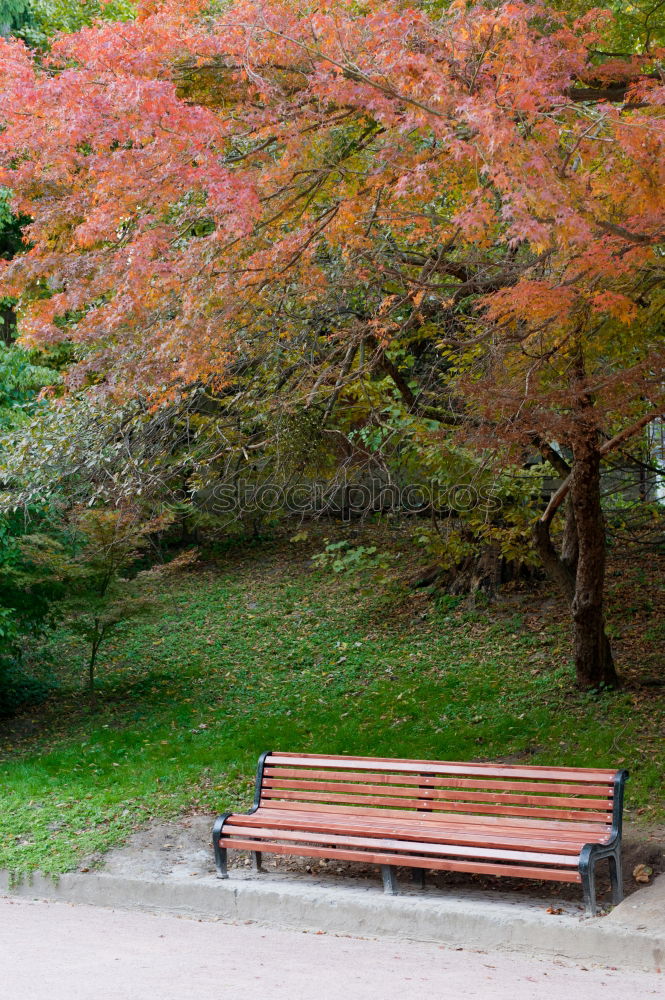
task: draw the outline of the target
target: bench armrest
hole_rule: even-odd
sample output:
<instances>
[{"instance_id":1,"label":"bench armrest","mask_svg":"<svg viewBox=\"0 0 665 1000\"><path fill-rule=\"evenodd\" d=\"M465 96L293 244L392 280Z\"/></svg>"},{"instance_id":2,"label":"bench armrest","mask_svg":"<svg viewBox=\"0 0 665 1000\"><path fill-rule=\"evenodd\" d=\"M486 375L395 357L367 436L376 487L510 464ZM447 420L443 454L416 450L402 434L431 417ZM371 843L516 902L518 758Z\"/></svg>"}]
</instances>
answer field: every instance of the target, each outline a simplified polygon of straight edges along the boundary
<instances>
[{"instance_id":1,"label":"bench armrest","mask_svg":"<svg viewBox=\"0 0 665 1000\"><path fill-rule=\"evenodd\" d=\"M625 783L629 776L628 770L623 769L618 771L613 780L614 791L613 798L612 827L612 841L616 840L620 841L622 833L623 809Z\"/></svg>"},{"instance_id":2,"label":"bench armrest","mask_svg":"<svg viewBox=\"0 0 665 1000\"><path fill-rule=\"evenodd\" d=\"M263 776L266 758L271 755L272 751L265 751L260 756L258 760L257 771L255 785L255 793L252 807L248 811L248 815L256 811L260 805L263 782Z\"/></svg>"}]
</instances>

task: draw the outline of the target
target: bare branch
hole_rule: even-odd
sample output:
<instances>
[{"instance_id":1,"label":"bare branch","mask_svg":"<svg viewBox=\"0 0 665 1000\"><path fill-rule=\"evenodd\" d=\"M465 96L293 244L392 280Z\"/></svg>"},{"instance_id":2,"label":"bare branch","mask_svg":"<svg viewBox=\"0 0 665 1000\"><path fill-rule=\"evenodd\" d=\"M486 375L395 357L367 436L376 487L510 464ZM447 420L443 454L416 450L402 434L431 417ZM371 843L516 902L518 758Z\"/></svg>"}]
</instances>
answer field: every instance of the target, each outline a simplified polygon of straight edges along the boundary
<instances>
[{"instance_id":1,"label":"bare branch","mask_svg":"<svg viewBox=\"0 0 665 1000\"><path fill-rule=\"evenodd\" d=\"M665 416L665 407L646 414L637 422L621 431L599 448L601 458L612 451L633 435L637 433L655 419ZM544 524L549 524L557 510L569 492L571 485L571 475L568 476L551 497L546 509L539 520Z\"/></svg>"}]
</instances>

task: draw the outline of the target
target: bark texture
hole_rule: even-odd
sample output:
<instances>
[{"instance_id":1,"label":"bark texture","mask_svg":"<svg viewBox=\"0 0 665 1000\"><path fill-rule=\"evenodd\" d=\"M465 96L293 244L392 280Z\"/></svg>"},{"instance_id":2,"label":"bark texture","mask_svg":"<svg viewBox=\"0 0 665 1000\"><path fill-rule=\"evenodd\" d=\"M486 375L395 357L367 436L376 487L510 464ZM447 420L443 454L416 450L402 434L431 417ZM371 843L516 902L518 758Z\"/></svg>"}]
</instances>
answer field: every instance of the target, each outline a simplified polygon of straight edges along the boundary
<instances>
[{"instance_id":1,"label":"bark texture","mask_svg":"<svg viewBox=\"0 0 665 1000\"><path fill-rule=\"evenodd\" d=\"M570 498L570 505L576 525L577 553L574 594L571 604L574 632L574 651L577 681L580 686L590 688L616 685L618 680L604 621L604 594L606 551L605 523L601 504L600 481L600 452L594 439L589 437L581 440L574 451Z\"/></svg>"},{"instance_id":2,"label":"bark texture","mask_svg":"<svg viewBox=\"0 0 665 1000\"><path fill-rule=\"evenodd\" d=\"M559 552L552 541L550 531L554 510L539 519L535 527L535 541L546 573L558 585L570 606L573 625L573 641L577 686L589 689L617 686L618 679L604 622L604 594L606 551L605 526L601 503L600 478L601 454L595 434L582 435L574 451L564 531Z\"/></svg>"}]
</instances>

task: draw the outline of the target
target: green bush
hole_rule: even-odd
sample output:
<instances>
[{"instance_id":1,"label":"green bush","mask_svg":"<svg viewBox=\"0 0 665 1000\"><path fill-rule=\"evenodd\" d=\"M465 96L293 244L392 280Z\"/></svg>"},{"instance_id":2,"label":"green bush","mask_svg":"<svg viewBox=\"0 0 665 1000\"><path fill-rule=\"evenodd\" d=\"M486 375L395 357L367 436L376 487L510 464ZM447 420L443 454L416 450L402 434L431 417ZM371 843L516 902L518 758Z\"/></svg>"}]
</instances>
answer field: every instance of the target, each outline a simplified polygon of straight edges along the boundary
<instances>
[{"instance_id":1,"label":"green bush","mask_svg":"<svg viewBox=\"0 0 665 1000\"><path fill-rule=\"evenodd\" d=\"M14 656L6 657L0 654L0 718L7 718L17 713L20 709L43 701L53 689L53 685L41 679L36 678L27 673Z\"/></svg>"},{"instance_id":2,"label":"green bush","mask_svg":"<svg viewBox=\"0 0 665 1000\"><path fill-rule=\"evenodd\" d=\"M11 716L22 707L39 702L49 693L51 686L43 680L32 677L26 672L21 663L21 637L14 612L7 608L0 608L0 718Z\"/></svg>"},{"instance_id":3,"label":"green bush","mask_svg":"<svg viewBox=\"0 0 665 1000\"><path fill-rule=\"evenodd\" d=\"M29 643L46 630L53 620L53 604L66 594L69 556L63 543L56 538L40 533L26 533L26 518L22 515L0 517L0 717L10 715L26 704L41 700L51 688L50 684L31 675L25 666L24 655ZM44 526L46 518L42 515L31 526Z\"/></svg>"}]
</instances>

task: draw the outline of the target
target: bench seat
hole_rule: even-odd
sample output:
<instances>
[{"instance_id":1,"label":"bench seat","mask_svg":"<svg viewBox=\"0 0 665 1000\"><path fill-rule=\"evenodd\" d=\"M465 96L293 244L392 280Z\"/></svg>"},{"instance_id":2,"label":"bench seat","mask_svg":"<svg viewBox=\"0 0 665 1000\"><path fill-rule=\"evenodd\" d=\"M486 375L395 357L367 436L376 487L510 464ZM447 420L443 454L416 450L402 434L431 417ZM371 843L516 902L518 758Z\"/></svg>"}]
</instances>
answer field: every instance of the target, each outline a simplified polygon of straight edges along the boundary
<instances>
[{"instance_id":1,"label":"bench seat","mask_svg":"<svg viewBox=\"0 0 665 1000\"><path fill-rule=\"evenodd\" d=\"M620 835L623 786L627 771L344 757L266 753L259 760L254 807L247 814L225 813L216 820L212 838L219 877L225 877L227 849L252 851L256 867L260 868L262 852L380 865L386 891L396 892L395 867L407 867L420 882L428 869L582 883L588 911L596 911L594 876L595 862L608 857L614 901L621 899Z\"/></svg>"}]
</instances>

